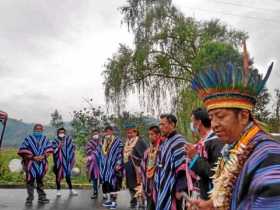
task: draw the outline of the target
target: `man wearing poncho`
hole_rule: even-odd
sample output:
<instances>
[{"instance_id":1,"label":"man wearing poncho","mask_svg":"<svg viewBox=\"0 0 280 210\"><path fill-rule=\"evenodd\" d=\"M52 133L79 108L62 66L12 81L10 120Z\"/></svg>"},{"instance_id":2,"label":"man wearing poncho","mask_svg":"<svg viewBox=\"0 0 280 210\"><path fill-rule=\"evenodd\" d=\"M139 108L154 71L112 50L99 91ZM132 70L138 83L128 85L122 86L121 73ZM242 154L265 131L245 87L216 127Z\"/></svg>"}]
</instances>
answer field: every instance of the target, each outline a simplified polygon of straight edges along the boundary
<instances>
[{"instance_id":1,"label":"man wearing poncho","mask_svg":"<svg viewBox=\"0 0 280 210\"><path fill-rule=\"evenodd\" d=\"M147 149L147 145L144 140L140 136L138 131L135 125L127 123L126 126L126 132L127 138L125 144L123 153L124 159L124 168L126 183L125 183L130 193L131 198L130 203L131 210L132 209L136 208L137 204L136 191L136 187L140 185L141 184L140 169L141 160L143 159L145 150Z\"/></svg>"},{"instance_id":2,"label":"man wearing poncho","mask_svg":"<svg viewBox=\"0 0 280 210\"><path fill-rule=\"evenodd\" d=\"M123 167L123 145L122 141L119 137L114 135L113 127L107 126L104 131L105 131L105 135L102 147L103 165L101 173L102 177L102 189L104 194L107 199L103 204L103 206L112 209L117 209L117 193L120 189L122 184L122 180L123 174L122 175Z\"/></svg>"},{"instance_id":3,"label":"man wearing poncho","mask_svg":"<svg viewBox=\"0 0 280 210\"><path fill-rule=\"evenodd\" d=\"M33 134L26 137L20 147L18 151L18 155L22 157L22 162L24 170L26 174L26 180L27 186L26 184L28 196L26 200L26 205L28 206L32 205L32 202L34 198L34 187L35 189L34 183L36 182L36 186L38 194L39 203L44 204L49 203L49 199L46 198L46 194L43 188L43 179L48 169L48 163L47 158L53 151L52 146L47 137L43 135L43 126L40 124L35 124L33 131Z\"/></svg>"},{"instance_id":4,"label":"man wearing poncho","mask_svg":"<svg viewBox=\"0 0 280 210\"><path fill-rule=\"evenodd\" d=\"M142 159L141 165L142 187L143 192L144 190L144 195L146 199L147 206L147 210L154 210L155 208L155 202L154 181L154 177L156 166L156 162L159 151L159 147L161 143L162 143L164 139L161 135L160 129L158 126L154 125L149 128L148 133L150 141L150 145L148 149L145 151L143 161Z\"/></svg>"},{"instance_id":5,"label":"man wearing poncho","mask_svg":"<svg viewBox=\"0 0 280 210\"><path fill-rule=\"evenodd\" d=\"M256 103L256 98L263 88L272 70L272 64L270 65L267 73L264 78L255 70L248 69L248 57L246 49L246 45L244 45L244 50L243 69L227 64L224 68L218 69L211 68L206 70L202 70L194 76L192 87L196 91L203 101L205 106L208 110L212 128L218 137L227 144L222 151L222 156L218 161L213 179L213 189L210 194L210 199L206 201L200 200L196 200L190 203L202 210L212 210L216 209L229 210L259 210L263 209L270 210L275 210L280 209L280 144L272 139L270 135L265 132L252 116L252 111Z\"/></svg>"},{"instance_id":6,"label":"man wearing poncho","mask_svg":"<svg viewBox=\"0 0 280 210\"><path fill-rule=\"evenodd\" d=\"M160 116L160 129L165 139L161 144L159 148L159 153L157 156L156 166L154 178L155 184L155 197L154 201L156 210L178 210L182 208L182 193L186 192L188 188L188 184L186 178L187 173L186 172L186 156L184 148L187 142L185 138L176 131L176 126L177 120L175 116L171 114L165 114Z\"/></svg>"}]
</instances>

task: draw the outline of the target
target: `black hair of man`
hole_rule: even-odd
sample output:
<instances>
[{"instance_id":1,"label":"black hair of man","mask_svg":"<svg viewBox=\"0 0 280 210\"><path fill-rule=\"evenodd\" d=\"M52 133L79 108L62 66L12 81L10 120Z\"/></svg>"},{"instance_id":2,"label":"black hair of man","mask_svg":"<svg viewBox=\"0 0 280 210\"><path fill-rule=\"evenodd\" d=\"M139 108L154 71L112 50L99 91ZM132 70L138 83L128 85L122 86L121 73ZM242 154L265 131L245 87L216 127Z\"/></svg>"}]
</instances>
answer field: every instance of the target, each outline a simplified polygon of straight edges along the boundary
<instances>
[{"instance_id":1,"label":"black hair of man","mask_svg":"<svg viewBox=\"0 0 280 210\"><path fill-rule=\"evenodd\" d=\"M234 112L236 117L238 116L238 114L243 110L239 108L228 108L228 109L233 111ZM254 118L251 112L249 112L249 122L253 122L254 120Z\"/></svg>"},{"instance_id":2,"label":"black hair of man","mask_svg":"<svg viewBox=\"0 0 280 210\"><path fill-rule=\"evenodd\" d=\"M112 131L114 131L113 127L109 125L107 126L106 126L104 130L105 132L109 130Z\"/></svg>"},{"instance_id":3,"label":"black hair of man","mask_svg":"<svg viewBox=\"0 0 280 210\"><path fill-rule=\"evenodd\" d=\"M59 128L57 131L57 135L58 135L60 131L64 131L64 133L66 133L66 129L63 127Z\"/></svg>"},{"instance_id":4,"label":"black hair of man","mask_svg":"<svg viewBox=\"0 0 280 210\"><path fill-rule=\"evenodd\" d=\"M211 126L211 121L208 114L207 110L204 108L198 108L194 110L193 109L192 114L196 120L200 120L204 127L206 128L210 128Z\"/></svg>"},{"instance_id":5,"label":"black hair of man","mask_svg":"<svg viewBox=\"0 0 280 210\"><path fill-rule=\"evenodd\" d=\"M154 126L149 127L149 131L152 131L156 134L160 134L161 132L159 126L156 125L152 125Z\"/></svg>"},{"instance_id":6,"label":"black hair of man","mask_svg":"<svg viewBox=\"0 0 280 210\"><path fill-rule=\"evenodd\" d=\"M42 124L41 124L38 123L34 125L33 130L42 129L43 131L43 127L44 128Z\"/></svg>"},{"instance_id":7,"label":"black hair of man","mask_svg":"<svg viewBox=\"0 0 280 210\"><path fill-rule=\"evenodd\" d=\"M162 114L161 116L160 114L160 119L162 119L166 118L169 123L174 123L175 127L177 123L177 117L176 119L175 115L171 114Z\"/></svg>"}]
</instances>

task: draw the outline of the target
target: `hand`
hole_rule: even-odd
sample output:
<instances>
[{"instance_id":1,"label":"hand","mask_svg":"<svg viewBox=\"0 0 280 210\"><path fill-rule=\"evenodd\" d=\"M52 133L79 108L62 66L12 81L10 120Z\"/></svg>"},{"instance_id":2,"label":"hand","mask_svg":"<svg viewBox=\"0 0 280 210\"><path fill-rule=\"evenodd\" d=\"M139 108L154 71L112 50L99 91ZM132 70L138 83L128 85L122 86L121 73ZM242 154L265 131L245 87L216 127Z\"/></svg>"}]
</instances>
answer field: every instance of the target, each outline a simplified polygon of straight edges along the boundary
<instances>
[{"instance_id":1,"label":"hand","mask_svg":"<svg viewBox=\"0 0 280 210\"><path fill-rule=\"evenodd\" d=\"M187 156L191 159L195 156L197 152L195 146L192 144L187 144L185 147L185 151Z\"/></svg>"},{"instance_id":2,"label":"hand","mask_svg":"<svg viewBox=\"0 0 280 210\"><path fill-rule=\"evenodd\" d=\"M177 192L176 191L175 196L177 200L181 200L183 196L183 193L181 192Z\"/></svg>"},{"instance_id":3,"label":"hand","mask_svg":"<svg viewBox=\"0 0 280 210\"><path fill-rule=\"evenodd\" d=\"M195 207L196 208L200 210L213 210L215 209L213 204L212 200L204 200L198 199L200 200L193 200L189 202L189 208Z\"/></svg>"},{"instance_id":4,"label":"hand","mask_svg":"<svg viewBox=\"0 0 280 210\"><path fill-rule=\"evenodd\" d=\"M117 165L115 168L116 171L120 171L121 168L120 165Z\"/></svg>"},{"instance_id":5,"label":"hand","mask_svg":"<svg viewBox=\"0 0 280 210\"><path fill-rule=\"evenodd\" d=\"M36 161L41 161L46 157L42 156L36 156L32 158Z\"/></svg>"}]
</instances>

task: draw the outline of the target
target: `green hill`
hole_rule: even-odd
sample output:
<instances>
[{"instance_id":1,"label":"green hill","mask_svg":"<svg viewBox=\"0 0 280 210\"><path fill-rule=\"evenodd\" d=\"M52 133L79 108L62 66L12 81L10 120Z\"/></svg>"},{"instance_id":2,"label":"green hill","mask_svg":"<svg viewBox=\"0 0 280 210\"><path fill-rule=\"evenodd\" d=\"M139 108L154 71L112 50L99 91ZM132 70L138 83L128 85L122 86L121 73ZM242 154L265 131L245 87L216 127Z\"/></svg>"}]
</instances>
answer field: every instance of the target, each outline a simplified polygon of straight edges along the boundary
<instances>
[{"instance_id":1,"label":"green hill","mask_svg":"<svg viewBox=\"0 0 280 210\"><path fill-rule=\"evenodd\" d=\"M6 130L5 132L2 146L5 147L18 147L23 140L26 136L32 133L33 128L34 124L22 122L22 121L14 119L8 119ZM55 134L55 129L49 126L45 126L45 129L44 134L48 136L49 138L53 138Z\"/></svg>"}]
</instances>

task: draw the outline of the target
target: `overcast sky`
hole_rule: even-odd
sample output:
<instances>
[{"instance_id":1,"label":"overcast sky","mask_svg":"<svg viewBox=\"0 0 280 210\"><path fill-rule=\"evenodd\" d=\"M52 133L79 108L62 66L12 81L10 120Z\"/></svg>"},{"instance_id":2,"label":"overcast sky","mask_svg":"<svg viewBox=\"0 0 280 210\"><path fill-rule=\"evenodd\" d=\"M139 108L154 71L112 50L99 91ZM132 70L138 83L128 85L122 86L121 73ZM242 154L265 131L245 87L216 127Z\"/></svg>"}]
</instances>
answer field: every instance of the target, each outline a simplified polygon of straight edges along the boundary
<instances>
[{"instance_id":1,"label":"overcast sky","mask_svg":"<svg viewBox=\"0 0 280 210\"><path fill-rule=\"evenodd\" d=\"M11 117L29 122L49 122L51 113L54 109L58 109L68 121L71 117L71 112L84 106L83 99L92 97L97 105L104 105L104 93L102 72L104 63L118 48L119 43L132 44L132 36L128 32L126 27L121 25L121 16L118 9L126 0L105 0L101 1L89 0L0 0L0 81L1 87L0 110L6 111ZM264 71L271 60L277 61L268 86L270 90L279 87L280 75L279 67L280 53L280 14L280 2L276 0L263 1L259 0L235 0L231 1L223 0L174 0L175 5L185 14L200 19L220 18L224 22L235 28L249 32L248 50L254 58L257 66ZM138 109L132 99L127 108L134 111Z\"/></svg>"}]
</instances>

